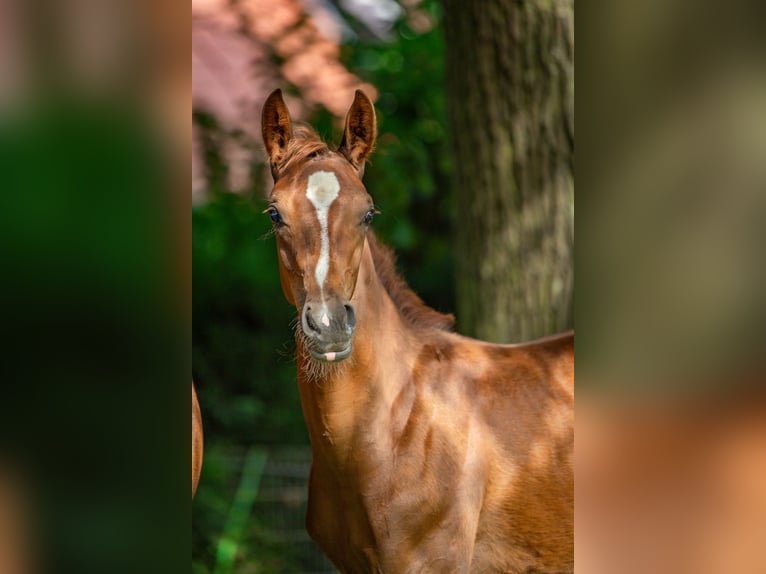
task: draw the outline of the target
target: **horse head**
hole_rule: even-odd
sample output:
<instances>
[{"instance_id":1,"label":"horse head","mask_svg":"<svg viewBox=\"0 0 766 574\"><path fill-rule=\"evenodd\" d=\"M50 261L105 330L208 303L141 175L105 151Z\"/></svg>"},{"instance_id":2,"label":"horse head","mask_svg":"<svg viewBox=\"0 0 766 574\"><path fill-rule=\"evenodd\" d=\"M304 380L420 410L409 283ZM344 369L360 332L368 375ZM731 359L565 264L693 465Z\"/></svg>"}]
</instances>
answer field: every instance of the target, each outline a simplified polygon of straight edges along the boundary
<instances>
[{"instance_id":1,"label":"horse head","mask_svg":"<svg viewBox=\"0 0 766 574\"><path fill-rule=\"evenodd\" d=\"M311 357L317 361L331 362L343 360L351 355L356 319L351 299L355 291L367 231L376 212L373 203L362 182L365 162L373 148L377 133L375 110L369 98L358 89L346 119L342 140L337 150L330 149L311 128L293 124L280 90L276 90L267 98L262 111L262 133L274 180L267 211L272 221L278 250L281 284L286 298L300 313L299 332Z\"/></svg>"}]
</instances>

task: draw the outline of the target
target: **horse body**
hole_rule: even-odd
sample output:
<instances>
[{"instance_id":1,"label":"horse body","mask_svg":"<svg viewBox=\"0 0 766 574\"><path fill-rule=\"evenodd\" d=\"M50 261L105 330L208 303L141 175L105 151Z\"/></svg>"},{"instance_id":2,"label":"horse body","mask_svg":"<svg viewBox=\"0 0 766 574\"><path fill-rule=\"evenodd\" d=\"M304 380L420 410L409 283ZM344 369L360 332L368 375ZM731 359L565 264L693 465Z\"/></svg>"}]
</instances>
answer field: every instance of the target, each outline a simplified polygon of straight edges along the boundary
<instances>
[{"instance_id":1,"label":"horse body","mask_svg":"<svg viewBox=\"0 0 766 574\"><path fill-rule=\"evenodd\" d=\"M522 346L490 345L431 327L419 328L402 317L388 295L382 303L373 293L381 292L369 252L365 254L354 299L358 319L353 360L327 369L318 377L305 362L313 359L299 351L299 383L313 454L307 529L334 562L349 572L488 572L565 571L572 568L572 393L573 341L571 335ZM380 342L380 333L399 333L394 344Z\"/></svg>"},{"instance_id":2,"label":"horse body","mask_svg":"<svg viewBox=\"0 0 766 574\"><path fill-rule=\"evenodd\" d=\"M495 345L463 337L449 331L453 319L426 307L395 273L393 259L366 228L369 197L359 181L364 159L374 143L374 109L359 92L349 113L340 154L315 147L313 138L296 142L281 96L275 91L264 107L264 136L276 182L269 211L275 224L283 289L302 314L297 330L299 390L313 455L306 529L342 572L571 572L573 568L573 337L571 333L521 345ZM313 151L301 154L298 145Z\"/></svg>"}]
</instances>

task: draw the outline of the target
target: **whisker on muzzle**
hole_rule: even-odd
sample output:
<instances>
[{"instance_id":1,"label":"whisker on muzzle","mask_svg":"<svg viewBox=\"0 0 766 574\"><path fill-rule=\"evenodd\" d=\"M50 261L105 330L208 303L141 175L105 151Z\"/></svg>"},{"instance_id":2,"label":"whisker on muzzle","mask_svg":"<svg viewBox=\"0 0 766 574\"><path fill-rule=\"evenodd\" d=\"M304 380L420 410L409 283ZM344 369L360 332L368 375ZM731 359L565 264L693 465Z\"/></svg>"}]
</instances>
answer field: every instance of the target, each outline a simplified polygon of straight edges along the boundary
<instances>
[{"instance_id":1,"label":"whisker on muzzle","mask_svg":"<svg viewBox=\"0 0 766 574\"><path fill-rule=\"evenodd\" d=\"M353 356L343 361L335 363L321 361L315 358L309 353L308 348L312 343L303 330L299 316L291 322L295 332L297 344L295 354L295 359L299 364L303 363L303 374L305 379L308 383L313 384L318 382L325 378L339 374L341 370L349 368L353 365Z\"/></svg>"}]
</instances>

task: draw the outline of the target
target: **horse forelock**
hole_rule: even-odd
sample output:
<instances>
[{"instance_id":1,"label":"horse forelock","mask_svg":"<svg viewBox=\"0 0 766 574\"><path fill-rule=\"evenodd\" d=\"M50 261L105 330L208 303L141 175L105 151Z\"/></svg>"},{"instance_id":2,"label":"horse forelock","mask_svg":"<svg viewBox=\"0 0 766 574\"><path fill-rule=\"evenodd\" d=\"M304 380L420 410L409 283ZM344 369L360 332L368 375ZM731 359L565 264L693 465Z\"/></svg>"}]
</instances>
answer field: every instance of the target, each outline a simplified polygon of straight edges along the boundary
<instances>
[{"instance_id":1,"label":"horse forelock","mask_svg":"<svg viewBox=\"0 0 766 574\"><path fill-rule=\"evenodd\" d=\"M292 137L290 138L284 158L279 163L279 170L282 174L313 157L324 157L330 155L332 152L328 145L321 139L314 129L307 125L298 123L293 128Z\"/></svg>"}]
</instances>

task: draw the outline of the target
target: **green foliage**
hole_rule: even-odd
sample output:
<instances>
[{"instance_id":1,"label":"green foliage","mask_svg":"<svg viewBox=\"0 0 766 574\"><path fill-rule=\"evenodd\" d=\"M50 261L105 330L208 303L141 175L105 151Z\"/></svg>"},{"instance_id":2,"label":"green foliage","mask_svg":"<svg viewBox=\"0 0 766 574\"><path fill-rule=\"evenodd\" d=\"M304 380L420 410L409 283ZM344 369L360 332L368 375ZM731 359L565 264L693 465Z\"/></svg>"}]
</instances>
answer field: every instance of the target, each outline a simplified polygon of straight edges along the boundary
<instances>
[{"instance_id":1,"label":"green foliage","mask_svg":"<svg viewBox=\"0 0 766 574\"><path fill-rule=\"evenodd\" d=\"M271 228L268 218L261 213L263 207L246 198L227 193L215 194L209 203L193 212L193 372L204 408L206 432L215 437L230 437L235 444L265 444L304 443L305 439L295 380L295 367L292 354L294 345L290 323L296 311L285 302L280 285L274 243L268 232Z\"/></svg>"}]
</instances>

